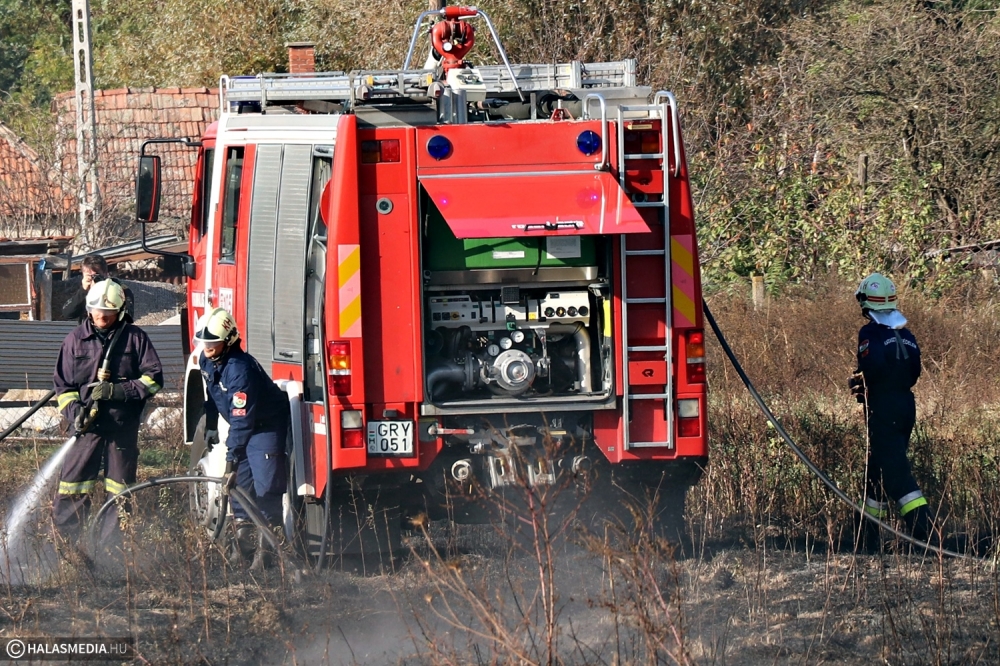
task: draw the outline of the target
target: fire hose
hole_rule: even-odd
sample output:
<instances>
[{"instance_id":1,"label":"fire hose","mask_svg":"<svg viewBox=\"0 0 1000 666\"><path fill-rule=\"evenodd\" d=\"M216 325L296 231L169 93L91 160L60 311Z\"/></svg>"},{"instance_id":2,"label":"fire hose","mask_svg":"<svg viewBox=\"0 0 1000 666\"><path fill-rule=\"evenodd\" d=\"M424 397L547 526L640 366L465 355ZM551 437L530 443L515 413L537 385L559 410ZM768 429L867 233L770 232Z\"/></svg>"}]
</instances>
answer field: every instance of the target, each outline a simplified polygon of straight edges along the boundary
<instances>
[{"instance_id":1,"label":"fire hose","mask_svg":"<svg viewBox=\"0 0 1000 666\"><path fill-rule=\"evenodd\" d=\"M850 507L864 519L871 521L888 532L928 551L950 557L965 559L979 559L979 558L940 547L931 543L916 539L885 522L866 512L834 483L824 472L817 467L794 441L771 411L755 388L739 362L711 313L707 303L703 299L703 308L705 316L729 360L759 408L784 441L805 466L844 503Z\"/></svg>"},{"instance_id":2,"label":"fire hose","mask_svg":"<svg viewBox=\"0 0 1000 666\"><path fill-rule=\"evenodd\" d=\"M120 500L133 495L139 490L178 483L217 483L223 490L223 499L231 495L246 511L248 516L271 547L283 561L288 557L270 528L266 519L253 501L244 490L237 486L227 487L227 479L223 477L191 476L179 476L175 477L156 478L130 486L121 493L109 498L96 513L89 527L88 543L96 543L96 528L100 525L106 512ZM219 519L213 540L217 538L225 521L223 517Z\"/></svg>"},{"instance_id":3,"label":"fire hose","mask_svg":"<svg viewBox=\"0 0 1000 666\"><path fill-rule=\"evenodd\" d=\"M0 441L2 441L19 427L51 399L55 396L56 392L53 388L28 409L0 434ZM101 366L98 372L98 381L109 377L110 357L112 351L126 326L120 325L113 334L108 346ZM89 411L86 426L74 435L82 434L92 423L96 417L99 405L94 401L90 405L83 408Z\"/></svg>"}]
</instances>

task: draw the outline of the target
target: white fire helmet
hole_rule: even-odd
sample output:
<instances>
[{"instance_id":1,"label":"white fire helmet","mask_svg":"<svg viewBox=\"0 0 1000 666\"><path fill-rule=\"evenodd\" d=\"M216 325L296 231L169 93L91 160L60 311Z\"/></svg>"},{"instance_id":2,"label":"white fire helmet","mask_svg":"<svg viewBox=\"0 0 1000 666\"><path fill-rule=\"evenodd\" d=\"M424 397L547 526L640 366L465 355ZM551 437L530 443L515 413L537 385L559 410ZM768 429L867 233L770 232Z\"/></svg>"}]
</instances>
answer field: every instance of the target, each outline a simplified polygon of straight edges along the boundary
<instances>
[{"instance_id":1,"label":"white fire helmet","mask_svg":"<svg viewBox=\"0 0 1000 666\"><path fill-rule=\"evenodd\" d=\"M126 300L123 287L112 279L104 279L92 284L86 295L86 305L88 312L95 310L112 311L120 313L124 310Z\"/></svg>"},{"instance_id":2,"label":"white fire helmet","mask_svg":"<svg viewBox=\"0 0 1000 666\"><path fill-rule=\"evenodd\" d=\"M872 273L861 282L855 294L858 301L862 308L875 311L884 310L897 310L897 301L896 288L892 280L878 273Z\"/></svg>"},{"instance_id":3,"label":"white fire helmet","mask_svg":"<svg viewBox=\"0 0 1000 666\"><path fill-rule=\"evenodd\" d=\"M194 337L195 341L205 343L224 342L227 347L237 340L239 335L235 322L231 314L224 308L218 307L209 311L199 320Z\"/></svg>"}]
</instances>

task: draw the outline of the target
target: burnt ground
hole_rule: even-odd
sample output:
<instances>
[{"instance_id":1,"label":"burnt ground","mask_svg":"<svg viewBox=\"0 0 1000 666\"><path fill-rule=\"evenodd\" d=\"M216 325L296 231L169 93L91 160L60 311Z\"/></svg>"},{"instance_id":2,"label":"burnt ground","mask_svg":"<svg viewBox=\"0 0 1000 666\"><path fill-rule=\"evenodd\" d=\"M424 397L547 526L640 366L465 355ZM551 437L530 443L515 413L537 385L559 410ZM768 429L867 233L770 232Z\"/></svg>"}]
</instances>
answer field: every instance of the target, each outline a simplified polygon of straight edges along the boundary
<instances>
[{"instance_id":1,"label":"burnt ground","mask_svg":"<svg viewBox=\"0 0 1000 666\"><path fill-rule=\"evenodd\" d=\"M747 534L698 543L692 554L669 553L649 542L559 547L551 561L515 549L488 526L462 527L450 534L438 523L430 535L412 533L406 541L412 550L384 574L364 576L341 572L306 573L289 564L258 574L225 564L221 553L185 522L180 498L168 491L153 491L138 503L136 515L157 516L127 529L123 551L96 566L65 547L45 576L24 586L0 588L0 636L135 636L143 664L392 664L549 663L596 664L651 663L732 664L1000 664L1000 602L996 566L984 561L945 559L914 554L892 541L878 556L750 538ZM550 586L537 584L551 569Z\"/></svg>"}]
</instances>

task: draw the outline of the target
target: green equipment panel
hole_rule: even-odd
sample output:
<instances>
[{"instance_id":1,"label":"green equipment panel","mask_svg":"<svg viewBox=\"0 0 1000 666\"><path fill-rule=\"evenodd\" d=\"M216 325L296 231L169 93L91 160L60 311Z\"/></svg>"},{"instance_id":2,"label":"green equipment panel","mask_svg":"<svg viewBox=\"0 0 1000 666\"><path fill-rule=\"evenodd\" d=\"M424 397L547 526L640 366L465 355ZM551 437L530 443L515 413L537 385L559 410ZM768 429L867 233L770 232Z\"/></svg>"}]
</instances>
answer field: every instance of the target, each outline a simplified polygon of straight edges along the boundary
<instances>
[{"instance_id":1,"label":"green equipment panel","mask_svg":"<svg viewBox=\"0 0 1000 666\"><path fill-rule=\"evenodd\" d=\"M539 236L527 238L503 238L457 239L435 206L429 204L425 242L424 268L431 271L448 271L468 269L529 268L537 267L591 266L596 264L596 251L594 238L590 236Z\"/></svg>"}]
</instances>

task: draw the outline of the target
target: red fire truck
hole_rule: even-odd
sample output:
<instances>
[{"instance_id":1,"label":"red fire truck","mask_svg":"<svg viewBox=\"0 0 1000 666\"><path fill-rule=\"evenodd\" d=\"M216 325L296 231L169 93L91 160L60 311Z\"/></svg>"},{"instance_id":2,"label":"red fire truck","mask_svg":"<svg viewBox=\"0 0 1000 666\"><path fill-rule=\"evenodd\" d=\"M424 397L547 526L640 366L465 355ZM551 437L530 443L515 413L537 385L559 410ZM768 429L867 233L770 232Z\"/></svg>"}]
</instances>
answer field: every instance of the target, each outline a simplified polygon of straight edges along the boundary
<instances>
[{"instance_id":1,"label":"red fire truck","mask_svg":"<svg viewBox=\"0 0 1000 666\"><path fill-rule=\"evenodd\" d=\"M484 11L454 6L419 16L402 70L222 77L220 88L221 116L193 146L198 150L188 261L188 332L208 307L223 306L234 314L246 347L291 397L289 531L305 537L310 555L397 549L399 516L418 510L459 520L480 520L491 493L588 481L598 518L619 500L653 500L653 514L676 518L707 460L705 367L699 264L690 186L674 96L636 83L636 62L511 64ZM185 427L194 469L211 476L221 473L224 446L206 453L200 428L204 390L193 348L186 378ZM155 148L165 140L144 144L137 186L139 222L157 220L160 160ZM487 26L502 63L474 66L464 59L474 42L474 25ZM192 497L193 508L211 529L221 519L211 483ZM431 55L420 69L409 64L422 33L430 35Z\"/></svg>"}]
</instances>

